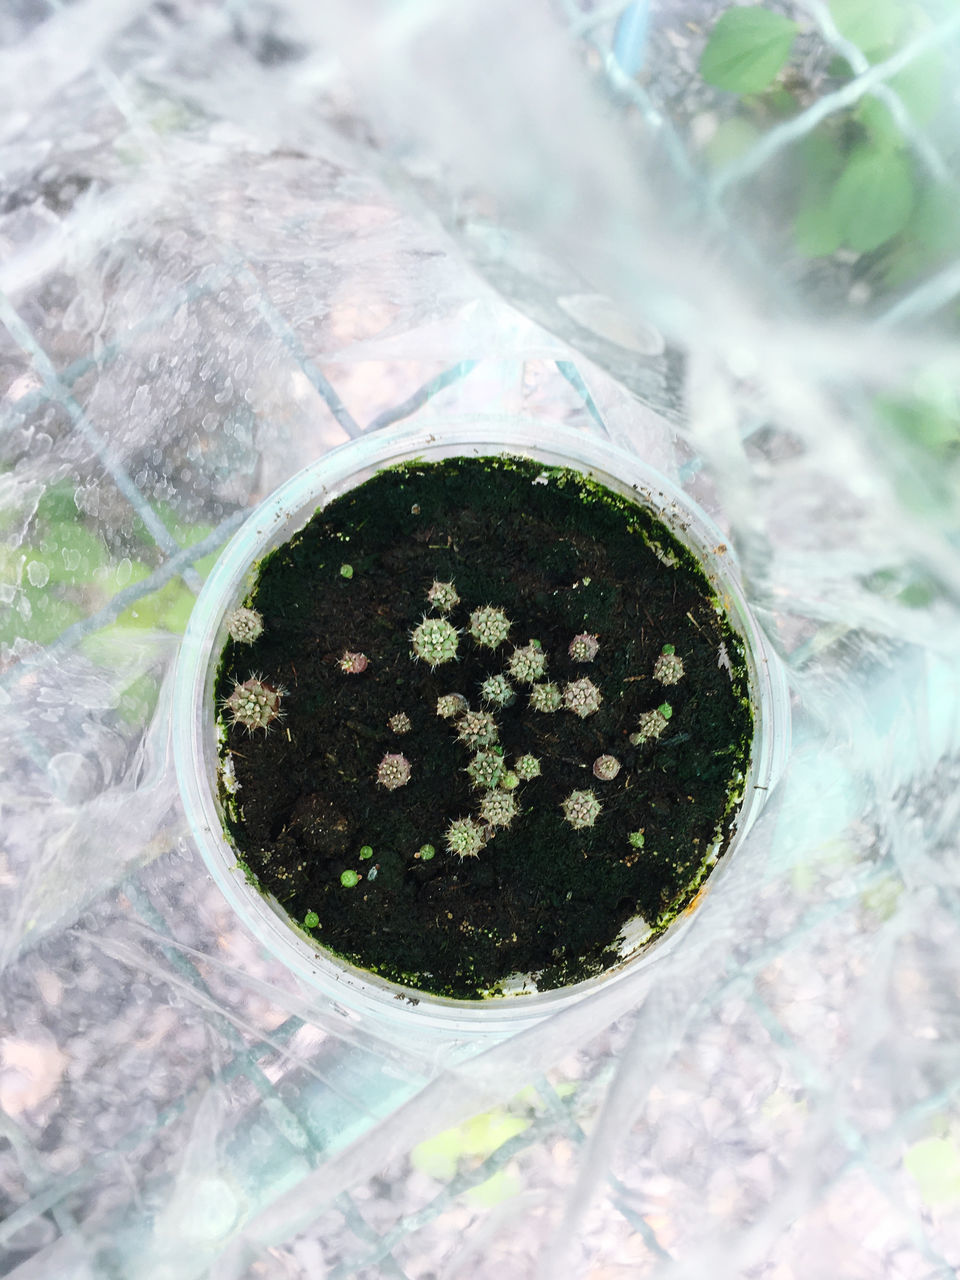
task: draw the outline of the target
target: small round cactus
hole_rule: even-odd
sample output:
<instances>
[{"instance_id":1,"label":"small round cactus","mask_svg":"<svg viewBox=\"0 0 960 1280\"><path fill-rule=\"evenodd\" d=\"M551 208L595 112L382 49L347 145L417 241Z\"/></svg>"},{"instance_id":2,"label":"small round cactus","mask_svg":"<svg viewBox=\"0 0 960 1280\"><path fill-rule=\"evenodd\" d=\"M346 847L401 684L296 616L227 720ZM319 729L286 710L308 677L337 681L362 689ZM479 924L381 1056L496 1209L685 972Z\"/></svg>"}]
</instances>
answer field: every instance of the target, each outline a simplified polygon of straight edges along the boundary
<instances>
[{"instance_id":1,"label":"small round cactus","mask_svg":"<svg viewBox=\"0 0 960 1280\"><path fill-rule=\"evenodd\" d=\"M475 755L466 769L474 786L492 789L498 786L504 771L504 764L502 756L492 751L479 751Z\"/></svg>"},{"instance_id":2,"label":"small round cactus","mask_svg":"<svg viewBox=\"0 0 960 1280\"><path fill-rule=\"evenodd\" d=\"M546 656L540 647L538 642L531 640L527 645L521 648L515 648L507 663L511 676L521 683L531 684L543 676L546 668Z\"/></svg>"},{"instance_id":3,"label":"small round cactus","mask_svg":"<svg viewBox=\"0 0 960 1280\"><path fill-rule=\"evenodd\" d=\"M496 648L506 640L512 625L502 610L491 606L484 606L473 611L470 616L469 632L476 642L483 647Z\"/></svg>"},{"instance_id":4,"label":"small round cactus","mask_svg":"<svg viewBox=\"0 0 960 1280\"><path fill-rule=\"evenodd\" d=\"M616 778L621 768L620 762L612 755L606 754L600 756L594 761L592 771L595 777L603 781L610 781Z\"/></svg>"},{"instance_id":5,"label":"small round cactus","mask_svg":"<svg viewBox=\"0 0 960 1280\"><path fill-rule=\"evenodd\" d=\"M499 785L502 790L509 791L515 790L519 785L520 779L517 773L513 770L505 770L501 777Z\"/></svg>"},{"instance_id":6,"label":"small round cactus","mask_svg":"<svg viewBox=\"0 0 960 1280\"><path fill-rule=\"evenodd\" d=\"M516 701L516 696L511 685L505 676L500 673L489 677L481 684L480 693L483 700L496 706L505 707L512 705Z\"/></svg>"},{"instance_id":7,"label":"small round cactus","mask_svg":"<svg viewBox=\"0 0 960 1280\"><path fill-rule=\"evenodd\" d=\"M373 847L369 845L364 845L360 847L359 856L360 860L369 860L373 858L374 852Z\"/></svg>"},{"instance_id":8,"label":"small round cactus","mask_svg":"<svg viewBox=\"0 0 960 1280\"><path fill-rule=\"evenodd\" d=\"M271 685L258 676L252 676L243 682L236 684L224 703L225 708L230 714L232 724L244 726L250 734L259 729L267 730L268 726L281 715L280 704L285 691L282 687Z\"/></svg>"},{"instance_id":9,"label":"small round cactus","mask_svg":"<svg viewBox=\"0 0 960 1280\"><path fill-rule=\"evenodd\" d=\"M566 709L572 711L581 718L585 718L597 711L602 700L600 691L589 678L584 677L578 680L565 685L563 693L563 704Z\"/></svg>"},{"instance_id":10,"label":"small round cactus","mask_svg":"<svg viewBox=\"0 0 960 1280\"><path fill-rule=\"evenodd\" d=\"M573 791L561 804L565 819L575 830L593 826L602 808L601 803L592 790Z\"/></svg>"},{"instance_id":11,"label":"small round cactus","mask_svg":"<svg viewBox=\"0 0 960 1280\"><path fill-rule=\"evenodd\" d=\"M253 644L262 633L264 628L262 615L258 611L244 607L239 607L226 617L227 630L232 640L238 643Z\"/></svg>"},{"instance_id":12,"label":"small round cactus","mask_svg":"<svg viewBox=\"0 0 960 1280\"><path fill-rule=\"evenodd\" d=\"M480 804L480 815L483 821L493 826L508 827L519 812L516 799L513 793L500 790L486 792Z\"/></svg>"},{"instance_id":13,"label":"small round cactus","mask_svg":"<svg viewBox=\"0 0 960 1280\"><path fill-rule=\"evenodd\" d=\"M548 713L557 711L562 704L563 699L558 686L550 682L546 682L532 686L529 697L529 704L532 710L540 712Z\"/></svg>"},{"instance_id":14,"label":"small round cactus","mask_svg":"<svg viewBox=\"0 0 960 1280\"><path fill-rule=\"evenodd\" d=\"M355 870L347 869L342 872L340 876L340 882L343 887L350 888L354 887L359 883L361 876Z\"/></svg>"},{"instance_id":15,"label":"small round cactus","mask_svg":"<svg viewBox=\"0 0 960 1280\"><path fill-rule=\"evenodd\" d=\"M431 843L426 843L419 848L414 857L422 861L428 861L434 858L436 851L435 847Z\"/></svg>"},{"instance_id":16,"label":"small round cactus","mask_svg":"<svg viewBox=\"0 0 960 1280\"><path fill-rule=\"evenodd\" d=\"M586 633L580 633L573 638L568 648L569 655L572 660L578 662L590 662L594 660L599 648L598 636Z\"/></svg>"},{"instance_id":17,"label":"small round cactus","mask_svg":"<svg viewBox=\"0 0 960 1280\"><path fill-rule=\"evenodd\" d=\"M522 781L527 781L540 776L541 772L540 760L531 754L526 754L517 758L514 767L517 775Z\"/></svg>"},{"instance_id":18,"label":"small round cactus","mask_svg":"<svg viewBox=\"0 0 960 1280\"><path fill-rule=\"evenodd\" d=\"M684 665L682 660L675 652L674 646L668 644L663 646L661 653L656 661L653 672L654 678L664 685L673 685L679 682L684 674Z\"/></svg>"},{"instance_id":19,"label":"small round cactus","mask_svg":"<svg viewBox=\"0 0 960 1280\"><path fill-rule=\"evenodd\" d=\"M644 829L641 828L628 834L628 841L632 848L637 849L643 848L644 844Z\"/></svg>"},{"instance_id":20,"label":"small round cactus","mask_svg":"<svg viewBox=\"0 0 960 1280\"><path fill-rule=\"evenodd\" d=\"M632 745L640 745L649 740L659 738L667 726L672 714L672 708L669 703L663 703L656 709L645 712L639 717L637 731L629 736L629 740Z\"/></svg>"},{"instance_id":21,"label":"small round cactus","mask_svg":"<svg viewBox=\"0 0 960 1280\"><path fill-rule=\"evenodd\" d=\"M409 732L412 726L409 716L403 712L399 712L389 717L387 722L390 729L393 733L400 735Z\"/></svg>"},{"instance_id":22,"label":"small round cactus","mask_svg":"<svg viewBox=\"0 0 960 1280\"><path fill-rule=\"evenodd\" d=\"M425 617L410 635L415 656L425 662L432 668L455 658L458 646L458 630L444 619Z\"/></svg>"},{"instance_id":23,"label":"small round cactus","mask_svg":"<svg viewBox=\"0 0 960 1280\"><path fill-rule=\"evenodd\" d=\"M388 790L395 790L407 784L411 775L411 764L402 754L394 753L386 753L379 764L377 771L377 783Z\"/></svg>"},{"instance_id":24,"label":"small round cactus","mask_svg":"<svg viewBox=\"0 0 960 1280\"><path fill-rule=\"evenodd\" d=\"M320 920L319 916L316 912L311 910L305 914L303 923L306 928L313 929L319 926Z\"/></svg>"},{"instance_id":25,"label":"small round cactus","mask_svg":"<svg viewBox=\"0 0 960 1280\"><path fill-rule=\"evenodd\" d=\"M468 747L473 748L492 745L497 740L498 730L493 715L487 712L475 711L467 711L462 715L457 723L458 738Z\"/></svg>"},{"instance_id":26,"label":"small round cactus","mask_svg":"<svg viewBox=\"0 0 960 1280\"><path fill-rule=\"evenodd\" d=\"M445 838L448 850L461 858L477 857L485 842L483 827L473 818L468 817L454 820L449 824L445 834Z\"/></svg>"},{"instance_id":27,"label":"small round cactus","mask_svg":"<svg viewBox=\"0 0 960 1280\"><path fill-rule=\"evenodd\" d=\"M460 599L453 581L443 582L435 580L426 594L428 602L443 613L448 613L459 603Z\"/></svg>"},{"instance_id":28,"label":"small round cactus","mask_svg":"<svg viewBox=\"0 0 960 1280\"><path fill-rule=\"evenodd\" d=\"M368 658L361 652L345 651L339 660L340 669L346 674L353 675L357 675L365 671L368 665Z\"/></svg>"},{"instance_id":29,"label":"small round cactus","mask_svg":"<svg viewBox=\"0 0 960 1280\"><path fill-rule=\"evenodd\" d=\"M448 719L455 717L468 710L469 704L467 700L463 695L456 693L440 695L437 701L436 713L441 717Z\"/></svg>"}]
</instances>

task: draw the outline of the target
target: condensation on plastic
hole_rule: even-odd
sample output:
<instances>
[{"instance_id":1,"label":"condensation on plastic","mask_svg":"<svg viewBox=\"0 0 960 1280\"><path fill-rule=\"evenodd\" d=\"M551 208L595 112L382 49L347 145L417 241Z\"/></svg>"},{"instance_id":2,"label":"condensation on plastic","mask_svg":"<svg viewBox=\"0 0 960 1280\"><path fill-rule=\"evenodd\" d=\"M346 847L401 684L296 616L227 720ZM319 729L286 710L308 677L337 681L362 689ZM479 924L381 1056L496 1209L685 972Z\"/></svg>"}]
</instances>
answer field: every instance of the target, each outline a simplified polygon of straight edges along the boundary
<instances>
[{"instance_id":1,"label":"condensation on plastic","mask_svg":"<svg viewBox=\"0 0 960 1280\"><path fill-rule=\"evenodd\" d=\"M944 1280L960 1267L960 1004L957 993L960 790L960 501L955 454L891 429L883 399L916 394L946 404L960 381L954 258L885 293L849 254L811 263L792 255L775 211L798 168L811 112L842 124L852 98L880 93L895 69L842 42L818 0L795 0L803 109L795 122L755 121L756 143L718 175L705 148L734 105L696 74L718 0L637 4L486 0L228 0L16 0L0 7L0 429L2 433L0 956L0 1269L26 1280L280 1280L400 1277L743 1277ZM418 430L480 416L563 424L634 453L703 507L736 551L748 604L786 667L793 705L792 752L780 784L681 941L654 966L487 1047L450 1056L427 1037L386 1035L299 982L248 933L206 871L179 803L169 737L178 641L211 561L261 499L337 444L410 417ZM903 136L926 178L956 205L960 105L950 76L938 119ZM959 16L954 0L926 0L925 42L956 65ZM817 90L817 72L839 51L856 73L846 98Z\"/></svg>"}]
</instances>

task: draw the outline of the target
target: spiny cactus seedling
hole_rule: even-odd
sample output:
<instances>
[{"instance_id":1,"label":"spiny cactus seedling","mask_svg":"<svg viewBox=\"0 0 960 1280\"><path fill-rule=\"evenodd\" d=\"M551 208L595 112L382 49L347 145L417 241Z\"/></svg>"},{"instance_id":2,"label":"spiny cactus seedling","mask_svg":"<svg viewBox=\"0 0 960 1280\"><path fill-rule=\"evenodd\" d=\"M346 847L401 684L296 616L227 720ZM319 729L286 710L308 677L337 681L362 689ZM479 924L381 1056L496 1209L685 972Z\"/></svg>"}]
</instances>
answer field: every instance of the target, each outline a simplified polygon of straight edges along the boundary
<instances>
[{"instance_id":1,"label":"spiny cactus seedling","mask_svg":"<svg viewBox=\"0 0 960 1280\"><path fill-rule=\"evenodd\" d=\"M475 819L468 817L454 820L449 824L445 834L445 838L448 850L463 859L478 856L485 842L483 828Z\"/></svg>"},{"instance_id":2,"label":"spiny cactus seedling","mask_svg":"<svg viewBox=\"0 0 960 1280\"><path fill-rule=\"evenodd\" d=\"M428 861L433 859L436 852L435 848L432 844L426 843L420 847L413 857L422 861Z\"/></svg>"},{"instance_id":3,"label":"spiny cactus seedling","mask_svg":"<svg viewBox=\"0 0 960 1280\"><path fill-rule=\"evenodd\" d=\"M496 742L498 735L498 728L493 715L487 712L475 711L466 711L457 722L457 732L459 740L471 748L488 746Z\"/></svg>"},{"instance_id":4,"label":"spiny cactus seedling","mask_svg":"<svg viewBox=\"0 0 960 1280\"><path fill-rule=\"evenodd\" d=\"M531 754L524 754L517 758L515 762L514 768L517 775L522 781L528 781L541 775L541 767L540 760Z\"/></svg>"},{"instance_id":5,"label":"spiny cactus seedling","mask_svg":"<svg viewBox=\"0 0 960 1280\"><path fill-rule=\"evenodd\" d=\"M486 793L481 801L480 808L480 817L487 823L493 826L509 827L518 812L516 797L513 793L500 790L494 790Z\"/></svg>"},{"instance_id":6,"label":"spiny cactus seedling","mask_svg":"<svg viewBox=\"0 0 960 1280\"><path fill-rule=\"evenodd\" d=\"M258 611L244 607L237 607L226 619L228 633L234 642L251 644L255 642L263 632L263 617Z\"/></svg>"},{"instance_id":7,"label":"spiny cactus seedling","mask_svg":"<svg viewBox=\"0 0 960 1280\"><path fill-rule=\"evenodd\" d=\"M601 803L592 790L573 791L561 804L565 819L575 830L593 826L602 808Z\"/></svg>"},{"instance_id":8,"label":"spiny cactus seedling","mask_svg":"<svg viewBox=\"0 0 960 1280\"><path fill-rule=\"evenodd\" d=\"M684 676L684 665L682 660L675 652L674 645L663 645L662 651L656 661L653 672L654 678L664 685L674 685Z\"/></svg>"},{"instance_id":9,"label":"spiny cactus seedling","mask_svg":"<svg viewBox=\"0 0 960 1280\"><path fill-rule=\"evenodd\" d=\"M649 740L659 738L667 726L672 714L672 706L668 703L663 703L656 709L642 713L639 718L637 731L629 736L629 740L632 745L640 745Z\"/></svg>"},{"instance_id":10,"label":"spiny cactus seedling","mask_svg":"<svg viewBox=\"0 0 960 1280\"><path fill-rule=\"evenodd\" d=\"M557 711L562 704L563 700L559 687L549 681L532 686L529 697L529 704L532 710L540 712L548 713Z\"/></svg>"},{"instance_id":11,"label":"spiny cactus seedling","mask_svg":"<svg viewBox=\"0 0 960 1280\"><path fill-rule=\"evenodd\" d=\"M520 779L517 773L512 770L505 770L501 777L499 784L500 788L506 791L514 791L519 785Z\"/></svg>"},{"instance_id":12,"label":"spiny cactus seedling","mask_svg":"<svg viewBox=\"0 0 960 1280\"><path fill-rule=\"evenodd\" d=\"M455 658L458 646L458 631L445 619L425 617L411 634L411 639L414 655L432 668Z\"/></svg>"},{"instance_id":13,"label":"spiny cactus seedling","mask_svg":"<svg viewBox=\"0 0 960 1280\"><path fill-rule=\"evenodd\" d=\"M368 658L361 652L345 651L339 660L340 669L346 674L353 675L357 675L365 671L368 665Z\"/></svg>"},{"instance_id":14,"label":"spiny cactus seedling","mask_svg":"<svg viewBox=\"0 0 960 1280\"><path fill-rule=\"evenodd\" d=\"M492 751L479 751L475 755L466 769L474 786L485 788L496 788L504 771L504 764L502 756Z\"/></svg>"},{"instance_id":15,"label":"spiny cactus seedling","mask_svg":"<svg viewBox=\"0 0 960 1280\"><path fill-rule=\"evenodd\" d=\"M572 660L578 662L590 662L594 660L599 648L598 636L586 633L580 633L573 638L568 648L569 655Z\"/></svg>"},{"instance_id":16,"label":"spiny cactus seedling","mask_svg":"<svg viewBox=\"0 0 960 1280\"><path fill-rule=\"evenodd\" d=\"M379 764L377 771L377 783L388 790L395 790L407 784L411 775L411 764L402 754L394 753L386 753Z\"/></svg>"},{"instance_id":17,"label":"spiny cactus seedling","mask_svg":"<svg viewBox=\"0 0 960 1280\"><path fill-rule=\"evenodd\" d=\"M628 834L628 843L635 849L641 849L644 845L644 829L641 828Z\"/></svg>"},{"instance_id":18,"label":"spiny cactus seedling","mask_svg":"<svg viewBox=\"0 0 960 1280\"><path fill-rule=\"evenodd\" d=\"M566 709L572 711L581 718L585 718L596 712L599 708L602 698L600 691L589 678L584 677L576 681L565 684L563 692L563 704Z\"/></svg>"},{"instance_id":19,"label":"spiny cactus seedling","mask_svg":"<svg viewBox=\"0 0 960 1280\"><path fill-rule=\"evenodd\" d=\"M599 756L594 762L592 769L594 776L603 781L612 781L620 771L621 766L617 758L608 754Z\"/></svg>"},{"instance_id":20,"label":"spiny cactus seedling","mask_svg":"<svg viewBox=\"0 0 960 1280\"><path fill-rule=\"evenodd\" d=\"M411 721L408 715L403 712L398 712L388 718L388 726L392 732L399 735L409 732L411 728Z\"/></svg>"},{"instance_id":21,"label":"spiny cactus seedling","mask_svg":"<svg viewBox=\"0 0 960 1280\"><path fill-rule=\"evenodd\" d=\"M516 701L516 696L512 687L506 677L500 673L489 677L481 683L480 692L482 700L497 706L506 707L511 705Z\"/></svg>"},{"instance_id":22,"label":"spiny cactus seedling","mask_svg":"<svg viewBox=\"0 0 960 1280\"><path fill-rule=\"evenodd\" d=\"M448 613L459 603L460 599L453 581L443 582L435 580L427 593L427 601L443 613Z\"/></svg>"},{"instance_id":23,"label":"spiny cactus seedling","mask_svg":"<svg viewBox=\"0 0 960 1280\"><path fill-rule=\"evenodd\" d=\"M473 611L470 616L469 632L476 642L483 647L496 648L506 640L512 624L501 609L490 606L483 606Z\"/></svg>"},{"instance_id":24,"label":"spiny cactus seedling","mask_svg":"<svg viewBox=\"0 0 960 1280\"><path fill-rule=\"evenodd\" d=\"M224 707L230 714L232 724L244 726L250 734L260 728L266 731L271 723L281 716L280 704L285 691L281 686L271 685L258 676L252 676L243 682L236 684L224 703Z\"/></svg>"},{"instance_id":25,"label":"spiny cactus seedling","mask_svg":"<svg viewBox=\"0 0 960 1280\"><path fill-rule=\"evenodd\" d=\"M438 696L436 711L440 717L448 719L455 717L466 711L470 705L463 695L456 693Z\"/></svg>"},{"instance_id":26,"label":"spiny cactus seedling","mask_svg":"<svg viewBox=\"0 0 960 1280\"><path fill-rule=\"evenodd\" d=\"M531 684L543 676L546 668L546 657L538 642L531 640L526 646L515 648L507 663L511 676L521 683Z\"/></svg>"}]
</instances>

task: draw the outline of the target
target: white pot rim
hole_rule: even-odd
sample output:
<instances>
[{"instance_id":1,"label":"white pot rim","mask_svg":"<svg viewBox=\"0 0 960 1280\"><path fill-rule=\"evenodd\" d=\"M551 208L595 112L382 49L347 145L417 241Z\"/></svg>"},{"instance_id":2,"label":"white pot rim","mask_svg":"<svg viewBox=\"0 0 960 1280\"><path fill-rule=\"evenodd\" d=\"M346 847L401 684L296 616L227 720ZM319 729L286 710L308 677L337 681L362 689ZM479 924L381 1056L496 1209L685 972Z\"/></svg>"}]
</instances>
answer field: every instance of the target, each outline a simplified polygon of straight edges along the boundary
<instances>
[{"instance_id":1,"label":"white pot rim","mask_svg":"<svg viewBox=\"0 0 960 1280\"><path fill-rule=\"evenodd\" d=\"M403 1022L455 1034L504 1033L532 1024L663 955L689 926L689 916L683 913L650 947L604 974L562 989L475 1001L434 996L387 982L329 955L294 924L278 904L248 883L224 832L217 790L218 752L212 690L216 666L226 640L225 617L244 599L256 581L256 566L266 553L288 540L319 509L384 468L417 458L432 462L455 456L515 455L587 473L612 490L650 508L698 558L747 652L754 725L752 759L734 832L707 885L718 880L783 769L789 744L790 708L784 671L752 614L721 531L680 489L636 456L604 440L563 426L512 419L480 419L412 429L406 425L342 444L291 478L257 507L221 553L196 602L182 641L174 682L173 751L187 823L210 872L236 914L267 949L304 982L349 1016Z\"/></svg>"}]
</instances>

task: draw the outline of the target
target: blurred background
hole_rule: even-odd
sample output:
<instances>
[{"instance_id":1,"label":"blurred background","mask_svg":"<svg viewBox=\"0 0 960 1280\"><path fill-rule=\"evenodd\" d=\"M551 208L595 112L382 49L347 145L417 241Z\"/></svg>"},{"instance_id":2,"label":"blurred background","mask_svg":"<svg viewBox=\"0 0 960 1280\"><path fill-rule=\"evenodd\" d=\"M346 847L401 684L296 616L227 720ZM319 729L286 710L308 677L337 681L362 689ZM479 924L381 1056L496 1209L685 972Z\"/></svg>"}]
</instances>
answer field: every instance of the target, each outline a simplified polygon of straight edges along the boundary
<instances>
[{"instance_id":1,"label":"blurred background","mask_svg":"<svg viewBox=\"0 0 960 1280\"><path fill-rule=\"evenodd\" d=\"M797 0L742 6L704 0L9 0L0 8L0 786L0 1273L24 1280L647 1278L946 1280L960 1268L960 604L960 4L955 0ZM405 420L419 427L474 418L576 426L635 451L681 486L722 525L758 618L787 667L795 715L789 767L756 827L679 947L631 981L510 1038L452 1042L373 1023L306 991L243 930L212 883L185 827L169 750L172 666L194 598L219 551L259 499L336 444Z\"/></svg>"}]
</instances>

